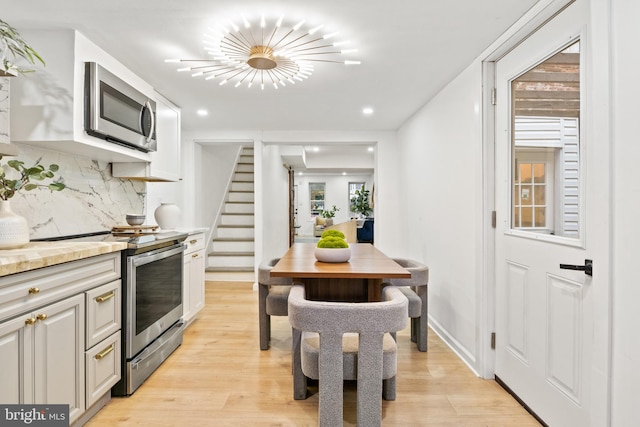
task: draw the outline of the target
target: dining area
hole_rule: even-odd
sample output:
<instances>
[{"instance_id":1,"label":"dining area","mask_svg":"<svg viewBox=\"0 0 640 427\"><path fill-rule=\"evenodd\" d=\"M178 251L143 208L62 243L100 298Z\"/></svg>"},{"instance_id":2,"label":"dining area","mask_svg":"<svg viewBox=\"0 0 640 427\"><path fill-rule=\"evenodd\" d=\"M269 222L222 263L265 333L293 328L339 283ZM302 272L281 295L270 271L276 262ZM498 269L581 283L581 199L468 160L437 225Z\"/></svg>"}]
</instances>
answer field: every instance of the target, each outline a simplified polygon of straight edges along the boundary
<instances>
[{"instance_id":1,"label":"dining area","mask_svg":"<svg viewBox=\"0 0 640 427\"><path fill-rule=\"evenodd\" d=\"M279 426L293 427L318 425L319 392L317 383L308 381L306 400L293 399L292 354L292 333L288 317L275 315L270 318L269 351L259 349L261 329L258 323L260 299L253 282L208 281L205 290L205 306L197 318L185 332L182 345L169 358L133 395L127 398L114 398L88 423L88 427L127 426L133 423L143 426ZM429 330L427 352L420 352L412 340L411 326L396 333L397 347L396 400L388 401L380 398L382 426L474 426L499 425L540 426L538 422L512 397L494 381L481 379L454 353L438 335ZM342 426L357 426L357 398L356 381L344 381Z\"/></svg>"},{"instance_id":2,"label":"dining area","mask_svg":"<svg viewBox=\"0 0 640 427\"><path fill-rule=\"evenodd\" d=\"M271 336L271 316L287 316L292 329L291 364L293 400L304 400L316 393L307 385L311 383L318 388L318 426L343 425L344 390L345 381L351 381L356 389L356 418L358 426L371 426L382 425L382 400L391 401L396 400L397 348L397 332L405 329L411 315L419 320L412 324L411 340L417 343L416 351L426 351L427 331L426 322L428 267L415 261L391 258L369 243L352 243L348 245L348 259L343 261L326 262L315 243L294 243L282 257L264 262L259 266L259 317L261 350L268 350ZM420 316L425 326L420 330Z\"/></svg>"}]
</instances>

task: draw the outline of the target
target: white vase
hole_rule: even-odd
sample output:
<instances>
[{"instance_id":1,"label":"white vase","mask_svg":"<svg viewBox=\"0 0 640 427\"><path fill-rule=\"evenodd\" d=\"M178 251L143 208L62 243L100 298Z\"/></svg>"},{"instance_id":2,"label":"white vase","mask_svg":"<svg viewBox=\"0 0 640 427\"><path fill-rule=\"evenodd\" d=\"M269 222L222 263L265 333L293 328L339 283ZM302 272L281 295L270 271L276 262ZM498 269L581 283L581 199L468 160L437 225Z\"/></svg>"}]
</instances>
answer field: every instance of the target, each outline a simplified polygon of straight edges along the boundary
<instances>
[{"instance_id":1,"label":"white vase","mask_svg":"<svg viewBox=\"0 0 640 427\"><path fill-rule=\"evenodd\" d=\"M14 213L11 209L10 202L2 200L0 202L0 249L11 249L21 247L29 243L29 230L27 220L23 217Z\"/></svg>"},{"instance_id":2,"label":"white vase","mask_svg":"<svg viewBox=\"0 0 640 427\"><path fill-rule=\"evenodd\" d=\"M181 212L178 206L172 203L161 203L161 205L155 210L154 215L155 220L162 230L172 230L176 228L179 224Z\"/></svg>"}]
</instances>

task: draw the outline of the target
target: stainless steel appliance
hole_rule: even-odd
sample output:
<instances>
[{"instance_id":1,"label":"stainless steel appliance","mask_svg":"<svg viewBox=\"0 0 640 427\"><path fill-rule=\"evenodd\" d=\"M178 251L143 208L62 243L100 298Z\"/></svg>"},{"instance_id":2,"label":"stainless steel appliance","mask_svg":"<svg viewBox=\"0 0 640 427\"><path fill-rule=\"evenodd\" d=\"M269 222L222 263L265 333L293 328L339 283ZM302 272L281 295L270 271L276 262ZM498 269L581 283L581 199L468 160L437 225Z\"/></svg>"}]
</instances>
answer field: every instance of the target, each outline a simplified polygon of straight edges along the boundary
<instances>
[{"instance_id":1,"label":"stainless steel appliance","mask_svg":"<svg viewBox=\"0 0 640 427\"><path fill-rule=\"evenodd\" d=\"M104 241L126 241L128 248L122 252L122 287L123 291L122 306L122 379L112 389L112 395L117 396L131 395L182 342L183 331L182 312L183 263L184 241L187 237L188 233L174 232L153 233L133 236L112 234L106 231L80 236L71 236L45 240Z\"/></svg>"},{"instance_id":2,"label":"stainless steel appliance","mask_svg":"<svg viewBox=\"0 0 640 427\"><path fill-rule=\"evenodd\" d=\"M156 103L140 92L95 62L85 62L84 107L84 119L85 131L90 135L146 152L156 151L157 144L155 134L155 119Z\"/></svg>"},{"instance_id":3,"label":"stainless steel appliance","mask_svg":"<svg viewBox=\"0 0 640 427\"><path fill-rule=\"evenodd\" d=\"M130 239L128 243L129 247L123 254L123 336L122 379L112 390L113 395L131 395L182 342L183 326L181 319L183 311L182 298L183 276L183 254L185 247L182 243L187 237L186 233L164 233L163 235L155 234L145 235Z\"/></svg>"}]
</instances>

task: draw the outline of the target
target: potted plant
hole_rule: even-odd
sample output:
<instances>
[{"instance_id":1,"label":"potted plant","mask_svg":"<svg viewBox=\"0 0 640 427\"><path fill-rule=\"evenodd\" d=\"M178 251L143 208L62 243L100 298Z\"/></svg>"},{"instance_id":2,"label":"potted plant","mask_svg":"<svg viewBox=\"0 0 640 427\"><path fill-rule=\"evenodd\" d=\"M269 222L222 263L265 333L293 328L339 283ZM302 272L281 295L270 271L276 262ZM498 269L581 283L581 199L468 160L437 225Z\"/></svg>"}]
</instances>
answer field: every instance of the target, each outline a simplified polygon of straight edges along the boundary
<instances>
[{"instance_id":1,"label":"potted plant","mask_svg":"<svg viewBox=\"0 0 640 427\"><path fill-rule=\"evenodd\" d=\"M369 203L369 190L365 189L364 184L360 189L355 191L355 196L352 197L350 201L350 209L359 215L358 226L361 227L364 222L364 218L368 217L371 212L371 207Z\"/></svg>"},{"instance_id":2,"label":"potted plant","mask_svg":"<svg viewBox=\"0 0 640 427\"><path fill-rule=\"evenodd\" d=\"M36 64L36 60L45 65L44 61L39 55L21 36L16 29L4 21L0 19L0 76L14 76L34 71L34 70L22 68L14 63L14 59L20 57L32 64Z\"/></svg>"},{"instance_id":3,"label":"potted plant","mask_svg":"<svg viewBox=\"0 0 640 427\"><path fill-rule=\"evenodd\" d=\"M21 247L29 242L29 231L26 219L14 213L11 209L9 200L20 190L29 191L39 188L47 188L51 191L60 191L64 189L65 185L60 178L47 184L43 181L54 178L54 174L59 168L57 164L52 164L47 168L39 164L40 159L31 167L24 166L24 162L17 160L10 160L4 165L0 165L0 249L7 249ZM19 177L15 180L8 177L5 168L12 169L19 173Z\"/></svg>"},{"instance_id":4,"label":"potted plant","mask_svg":"<svg viewBox=\"0 0 640 427\"><path fill-rule=\"evenodd\" d=\"M340 209L335 206L334 204L330 210L320 210L319 212L322 217L325 218L325 225L329 226L334 224L333 223L333 218L334 218L337 211Z\"/></svg>"},{"instance_id":5,"label":"potted plant","mask_svg":"<svg viewBox=\"0 0 640 427\"><path fill-rule=\"evenodd\" d=\"M346 242L344 233L337 230L328 230L322 233L321 238L317 244L314 253L317 260L321 262L331 262L329 263L345 262L349 260L351 255L351 251L348 243Z\"/></svg>"}]
</instances>

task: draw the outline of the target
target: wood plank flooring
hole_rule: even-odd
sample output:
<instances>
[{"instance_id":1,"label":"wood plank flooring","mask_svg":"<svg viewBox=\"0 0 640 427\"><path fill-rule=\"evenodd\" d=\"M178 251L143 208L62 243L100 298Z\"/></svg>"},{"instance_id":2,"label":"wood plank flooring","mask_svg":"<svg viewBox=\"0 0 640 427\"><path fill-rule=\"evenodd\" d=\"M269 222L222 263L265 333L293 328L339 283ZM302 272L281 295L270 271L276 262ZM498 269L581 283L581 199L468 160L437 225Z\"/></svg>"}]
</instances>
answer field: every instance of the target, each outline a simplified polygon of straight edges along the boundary
<instances>
[{"instance_id":1,"label":"wood plank flooring","mask_svg":"<svg viewBox=\"0 0 640 427\"><path fill-rule=\"evenodd\" d=\"M317 395L315 391L306 401L293 400L290 358L291 335L287 317L273 317L271 350L260 352L257 313L257 291L253 291L251 283L225 282L206 282L206 305L194 323L186 330L183 345L129 398L115 398L87 423L89 427L112 426L317 426ZM429 351L425 353L418 352L407 329L397 334L399 343L397 397L395 401L383 401L383 426L537 426L541 425L494 381L479 379L431 330L428 339ZM344 426L352 426L356 424L354 384L346 384L345 390Z\"/></svg>"}]
</instances>

